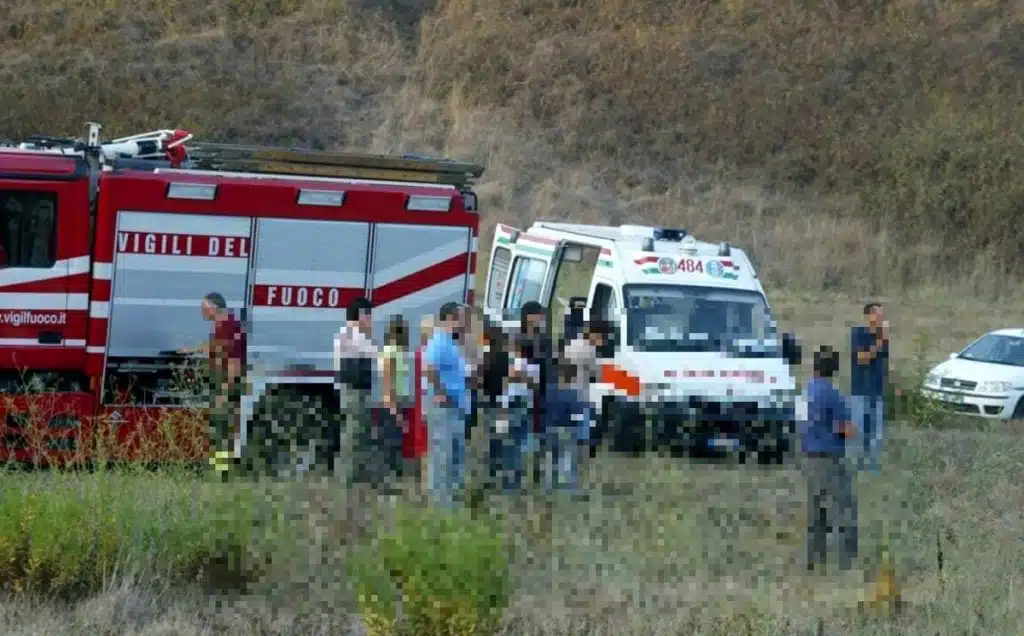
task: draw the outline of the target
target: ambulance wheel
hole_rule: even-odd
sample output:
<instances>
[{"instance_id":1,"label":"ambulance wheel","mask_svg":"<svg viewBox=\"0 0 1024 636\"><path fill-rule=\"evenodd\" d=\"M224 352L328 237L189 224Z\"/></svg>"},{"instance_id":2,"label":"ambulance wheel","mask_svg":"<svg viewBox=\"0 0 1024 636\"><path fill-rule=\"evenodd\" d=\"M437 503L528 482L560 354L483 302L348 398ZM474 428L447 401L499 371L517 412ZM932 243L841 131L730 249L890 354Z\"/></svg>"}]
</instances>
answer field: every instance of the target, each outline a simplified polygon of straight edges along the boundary
<instances>
[{"instance_id":1,"label":"ambulance wheel","mask_svg":"<svg viewBox=\"0 0 1024 636\"><path fill-rule=\"evenodd\" d=\"M650 444L646 421L637 403L620 400L616 400L611 403L612 408L609 414L609 426L612 437L612 451L637 456L643 454L650 448Z\"/></svg>"},{"instance_id":2,"label":"ambulance wheel","mask_svg":"<svg viewBox=\"0 0 1024 636\"><path fill-rule=\"evenodd\" d=\"M751 436L747 438L741 457L741 462L745 462L747 458L754 459L760 465L782 465L789 454L790 446L789 426L783 422L776 424L764 424L754 429Z\"/></svg>"}]
</instances>

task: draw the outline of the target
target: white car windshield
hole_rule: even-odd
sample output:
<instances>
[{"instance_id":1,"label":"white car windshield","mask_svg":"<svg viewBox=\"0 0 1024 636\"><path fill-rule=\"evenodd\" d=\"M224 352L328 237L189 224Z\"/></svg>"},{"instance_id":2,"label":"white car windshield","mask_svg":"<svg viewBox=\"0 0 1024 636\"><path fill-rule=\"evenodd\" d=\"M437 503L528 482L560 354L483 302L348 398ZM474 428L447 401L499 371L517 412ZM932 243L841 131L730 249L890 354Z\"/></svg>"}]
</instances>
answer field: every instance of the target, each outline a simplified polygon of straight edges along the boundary
<instances>
[{"instance_id":1,"label":"white car windshield","mask_svg":"<svg viewBox=\"0 0 1024 636\"><path fill-rule=\"evenodd\" d=\"M988 334L970 345L959 354L959 358L972 361L1020 367L1024 367L1024 338L1008 335Z\"/></svg>"},{"instance_id":2,"label":"white car windshield","mask_svg":"<svg viewBox=\"0 0 1024 636\"><path fill-rule=\"evenodd\" d=\"M645 284L623 286L626 309L627 331L627 344L640 352L720 351L729 348L738 341L756 341L764 345L766 339L776 337L767 304L762 294L750 291L694 286Z\"/></svg>"}]
</instances>

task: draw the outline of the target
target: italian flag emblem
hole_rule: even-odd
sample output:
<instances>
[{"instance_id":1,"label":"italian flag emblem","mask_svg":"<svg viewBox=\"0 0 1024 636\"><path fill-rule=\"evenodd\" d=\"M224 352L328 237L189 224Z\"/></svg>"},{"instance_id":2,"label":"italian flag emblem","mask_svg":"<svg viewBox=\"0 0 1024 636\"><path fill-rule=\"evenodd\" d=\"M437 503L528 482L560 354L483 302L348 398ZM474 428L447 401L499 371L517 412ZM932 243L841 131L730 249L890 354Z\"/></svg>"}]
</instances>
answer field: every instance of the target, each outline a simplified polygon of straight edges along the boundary
<instances>
[{"instance_id":1,"label":"italian flag emblem","mask_svg":"<svg viewBox=\"0 0 1024 636\"><path fill-rule=\"evenodd\" d=\"M642 268L642 271L647 274L656 274L660 272L658 265L658 257L654 256L647 256L638 259L634 259L634 263Z\"/></svg>"},{"instance_id":2,"label":"italian flag emblem","mask_svg":"<svg viewBox=\"0 0 1024 636\"><path fill-rule=\"evenodd\" d=\"M739 266L729 259L724 259L720 261L722 268L722 277L728 279L738 279Z\"/></svg>"}]
</instances>

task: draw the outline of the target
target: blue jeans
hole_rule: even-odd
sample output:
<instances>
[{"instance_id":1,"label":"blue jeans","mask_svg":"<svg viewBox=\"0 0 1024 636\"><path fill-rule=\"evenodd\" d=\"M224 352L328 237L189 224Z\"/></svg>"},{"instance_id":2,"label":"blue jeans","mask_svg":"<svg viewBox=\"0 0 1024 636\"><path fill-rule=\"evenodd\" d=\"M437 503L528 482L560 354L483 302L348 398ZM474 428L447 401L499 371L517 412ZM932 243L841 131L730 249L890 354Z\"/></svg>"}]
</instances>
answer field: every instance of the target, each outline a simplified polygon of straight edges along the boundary
<instances>
[{"instance_id":1,"label":"blue jeans","mask_svg":"<svg viewBox=\"0 0 1024 636\"><path fill-rule=\"evenodd\" d=\"M884 428L884 401L882 396L859 396L855 395L850 397L851 417L858 430L861 443L848 445L850 452L857 461L860 468L865 468L877 473L880 465L879 461Z\"/></svg>"},{"instance_id":2,"label":"blue jeans","mask_svg":"<svg viewBox=\"0 0 1024 636\"><path fill-rule=\"evenodd\" d=\"M563 425L559 426L550 426L545 432L543 439L547 442L542 444L541 458L546 468L544 486L546 490L564 490L571 491L575 490L578 484L578 464L579 460L578 451L580 443L579 429L575 426Z\"/></svg>"},{"instance_id":3,"label":"blue jeans","mask_svg":"<svg viewBox=\"0 0 1024 636\"><path fill-rule=\"evenodd\" d=\"M502 490L507 492L516 491L522 488L525 471L524 452L527 441L531 420L530 410L524 406L514 406L508 410L508 430L502 433L492 430L491 434L490 447L492 479L499 482Z\"/></svg>"},{"instance_id":4,"label":"blue jeans","mask_svg":"<svg viewBox=\"0 0 1024 636\"><path fill-rule=\"evenodd\" d=\"M588 405L585 410L583 419L580 423L578 430L578 438L577 438L581 445L589 445L591 437L591 421L595 413L594 407L592 405Z\"/></svg>"},{"instance_id":5,"label":"blue jeans","mask_svg":"<svg viewBox=\"0 0 1024 636\"><path fill-rule=\"evenodd\" d=\"M453 507L463 488L465 476L466 436L465 425L466 421L464 413L456 408L432 405L425 407L429 438L429 445L427 463L429 489L435 502L446 507Z\"/></svg>"}]
</instances>

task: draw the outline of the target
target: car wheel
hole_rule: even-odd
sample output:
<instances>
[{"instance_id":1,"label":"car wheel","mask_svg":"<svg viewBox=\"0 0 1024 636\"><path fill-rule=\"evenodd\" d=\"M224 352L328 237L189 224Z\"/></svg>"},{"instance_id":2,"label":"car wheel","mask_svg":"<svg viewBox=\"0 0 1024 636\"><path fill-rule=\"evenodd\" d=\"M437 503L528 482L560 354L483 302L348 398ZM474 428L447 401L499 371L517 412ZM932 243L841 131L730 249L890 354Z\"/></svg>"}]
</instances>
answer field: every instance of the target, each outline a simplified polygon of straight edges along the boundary
<instances>
[{"instance_id":1,"label":"car wheel","mask_svg":"<svg viewBox=\"0 0 1024 636\"><path fill-rule=\"evenodd\" d=\"M1019 420L1024 419L1024 397L1021 397L1018 401L1010 418L1012 420Z\"/></svg>"}]
</instances>

